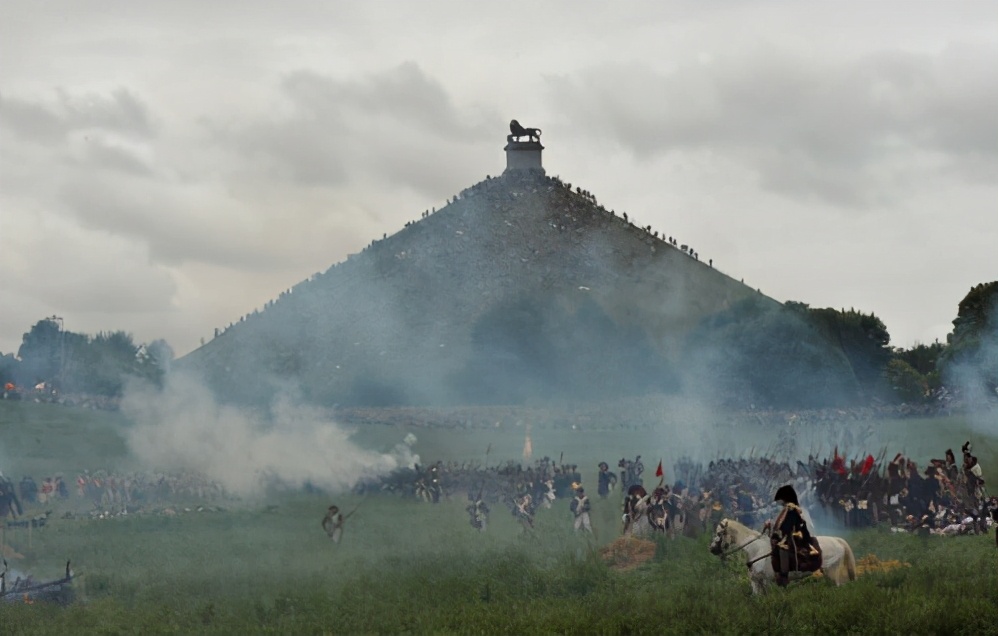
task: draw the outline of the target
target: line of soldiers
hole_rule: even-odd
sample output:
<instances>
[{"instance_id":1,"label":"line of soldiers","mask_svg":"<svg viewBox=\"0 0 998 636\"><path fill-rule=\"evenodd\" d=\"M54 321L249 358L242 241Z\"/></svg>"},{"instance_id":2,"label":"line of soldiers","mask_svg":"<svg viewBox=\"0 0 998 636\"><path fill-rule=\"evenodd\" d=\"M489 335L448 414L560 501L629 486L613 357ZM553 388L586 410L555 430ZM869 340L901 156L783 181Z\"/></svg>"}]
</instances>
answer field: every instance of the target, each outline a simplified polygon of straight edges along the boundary
<instances>
[{"instance_id":1,"label":"line of soldiers","mask_svg":"<svg viewBox=\"0 0 998 636\"><path fill-rule=\"evenodd\" d=\"M899 453L890 463L871 455L847 462L836 447L833 457L820 461L811 455L806 463L759 457L717 459L705 465L684 456L671 467L675 478L671 485L662 482L648 494L643 488L641 456L618 461L619 479L606 461L598 463L597 492L602 500L611 495L619 482L623 487L625 528L629 503L641 502L642 512L653 531L694 537L725 515L752 527L775 516L781 508L771 499L771 493L788 484L799 494L802 508L822 507L846 526L860 526L886 522L909 529L924 527L949 535L955 522L962 533L986 530L988 517L998 517L998 498L987 498L981 469L969 442L962 447L964 458L959 464L950 450L942 460L931 460L925 471L919 471L915 462ZM437 462L425 468L403 469L377 481L366 482L359 490L366 492L390 492L434 502L449 498L452 493L466 491L469 526L480 532L487 531L491 510L500 503L529 530L539 508L550 508L558 498L568 499L576 531L592 532L591 504L576 466L543 458L527 466L512 461L494 466ZM322 523L324 528L343 528L335 515Z\"/></svg>"},{"instance_id":2,"label":"line of soldiers","mask_svg":"<svg viewBox=\"0 0 998 636\"><path fill-rule=\"evenodd\" d=\"M886 521L896 527L923 533L968 534L986 530L993 499L988 497L981 467L969 441L962 446L963 460L958 462L952 448L946 451L943 459L931 459L923 471L914 460L899 452L885 464L886 451L876 458L871 454L862 459L848 462L835 450L833 457L819 463L813 458L809 459L808 471L815 476L815 490L820 504L847 526L867 526Z\"/></svg>"},{"instance_id":3,"label":"line of soldiers","mask_svg":"<svg viewBox=\"0 0 998 636\"><path fill-rule=\"evenodd\" d=\"M201 474L192 472L174 473L130 473L124 474L101 470L92 472L84 471L76 477L75 496L90 501L97 510L108 512L136 511L144 504L156 501L169 502L186 499L215 500L227 496L221 485ZM27 474L16 485L0 474L0 517L8 516L15 517L23 514L25 508L45 505L58 500L68 500L74 497L69 485L61 474L44 478L40 484Z\"/></svg>"}]
</instances>

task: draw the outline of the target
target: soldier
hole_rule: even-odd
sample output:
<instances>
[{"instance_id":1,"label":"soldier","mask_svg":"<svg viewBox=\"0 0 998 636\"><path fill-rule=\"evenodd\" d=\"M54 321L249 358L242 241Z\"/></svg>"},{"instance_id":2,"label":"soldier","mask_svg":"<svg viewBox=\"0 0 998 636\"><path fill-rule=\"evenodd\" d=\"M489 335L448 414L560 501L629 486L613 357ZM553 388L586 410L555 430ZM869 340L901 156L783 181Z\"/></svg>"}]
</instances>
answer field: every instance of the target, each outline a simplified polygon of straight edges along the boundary
<instances>
[{"instance_id":1,"label":"soldier","mask_svg":"<svg viewBox=\"0 0 998 636\"><path fill-rule=\"evenodd\" d=\"M480 492L477 498L469 492L468 497L470 504L465 508L469 515L469 524L480 532L485 532L487 528L488 516L490 511L486 503L484 502Z\"/></svg>"},{"instance_id":2,"label":"soldier","mask_svg":"<svg viewBox=\"0 0 998 636\"><path fill-rule=\"evenodd\" d=\"M659 486L653 492L649 502L648 517L650 523L653 530L662 533L666 531L668 519L668 510L669 490L669 486Z\"/></svg>"},{"instance_id":3,"label":"soldier","mask_svg":"<svg viewBox=\"0 0 998 636\"><path fill-rule=\"evenodd\" d=\"M37 499L38 488L36 482L29 476L25 474L19 485L20 495L21 501L25 504L32 504L36 503Z\"/></svg>"},{"instance_id":4,"label":"soldier","mask_svg":"<svg viewBox=\"0 0 998 636\"><path fill-rule=\"evenodd\" d=\"M778 489L773 500L784 506L772 526L771 542L772 552L772 564L776 577L777 586L786 586L789 582L789 571L813 571L815 563L820 567L821 561L820 554L804 519L795 490L788 484Z\"/></svg>"},{"instance_id":5,"label":"soldier","mask_svg":"<svg viewBox=\"0 0 998 636\"><path fill-rule=\"evenodd\" d=\"M431 503L439 503L443 492L441 477L442 460L432 465L429 470L429 478L428 491Z\"/></svg>"},{"instance_id":6,"label":"soldier","mask_svg":"<svg viewBox=\"0 0 998 636\"><path fill-rule=\"evenodd\" d=\"M617 478L615 474L609 470L609 465L605 462L600 462L598 465L599 470L598 477L598 495L602 498L606 498L616 484Z\"/></svg>"},{"instance_id":7,"label":"soldier","mask_svg":"<svg viewBox=\"0 0 998 636\"><path fill-rule=\"evenodd\" d=\"M335 543L339 544L343 532L344 518L336 505L331 505L328 509L326 514L323 519L321 524L328 537Z\"/></svg>"},{"instance_id":8,"label":"soldier","mask_svg":"<svg viewBox=\"0 0 998 636\"><path fill-rule=\"evenodd\" d=\"M0 471L0 517L5 517L9 516L15 518L23 514L23 509L15 491L14 484L9 480Z\"/></svg>"},{"instance_id":9,"label":"soldier","mask_svg":"<svg viewBox=\"0 0 998 636\"><path fill-rule=\"evenodd\" d=\"M525 528L533 529L533 518L535 509L531 495L528 493L517 498L514 502L513 514L523 523Z\"/></svg>"},{"instance_id":10,"label":"soldier","mask_svg":"<svg viewBox=\"0 0 998 636\"><path fill-rule=\"evenodd\" d=\"M576 495L570 503L570 508L574 515L574 527L575 531L583 530L592 533L592 529L590 515L591 506L588 498L585 494L584 488L580 485L576 490Z\"/></svg>"}]
</instances>

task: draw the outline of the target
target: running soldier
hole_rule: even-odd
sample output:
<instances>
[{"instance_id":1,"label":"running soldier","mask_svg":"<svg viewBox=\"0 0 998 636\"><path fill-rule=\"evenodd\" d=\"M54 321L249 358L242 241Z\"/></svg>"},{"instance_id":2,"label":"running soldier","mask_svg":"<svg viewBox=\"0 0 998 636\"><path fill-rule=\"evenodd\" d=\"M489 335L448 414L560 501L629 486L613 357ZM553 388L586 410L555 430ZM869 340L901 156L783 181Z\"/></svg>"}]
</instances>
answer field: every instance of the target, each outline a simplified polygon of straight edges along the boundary
<instances>
[{"instance_id":1,"label":"running soldier","mask_svg":"<svg viewBox=\"0 0 998 636\"><path fill-rule=\"evenodd\" d=\"M343 532L344 518L336 505L331 505L328 509L326 514L323 519L321 524L328 537L335 543L339 544Z\"/></svg>"},{"instance_id":2,"label":"running soldier","mask_svg":"<svg viewBox=\"0 0 998 636\"><path fill-rule=\"evenodd\" d=\"M592 529L590 515L591 505L589 499L586 495L583 487L579 486L576 491L576 495L570 503L570 508L574 515L574 531L584 530L592 534Z\"/></svg>"}]
</instances>

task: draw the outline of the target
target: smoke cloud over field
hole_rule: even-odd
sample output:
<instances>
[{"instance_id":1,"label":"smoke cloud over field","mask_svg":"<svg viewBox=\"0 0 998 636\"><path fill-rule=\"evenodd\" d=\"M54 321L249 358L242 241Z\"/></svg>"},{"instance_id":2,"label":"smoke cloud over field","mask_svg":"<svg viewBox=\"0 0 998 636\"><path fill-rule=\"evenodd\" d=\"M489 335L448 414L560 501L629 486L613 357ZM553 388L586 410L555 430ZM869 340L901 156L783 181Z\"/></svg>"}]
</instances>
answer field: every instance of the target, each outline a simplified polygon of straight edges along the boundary
<instances>
[{"instance_id":1,"label":"smoke cloud over field","mask_svg":"<svg viewBox=\"0 0 998 636\"><path fill-rule=\"evenodd\" d=\"M275 485L294 488L308 484L331 491L349 489L360 479L383 475L401 467L411 467L420 459L411 453L411 437L386 454L361 448L351 440L351 433L333 421L320 410L296 405L285 399L278 399L268 413L254 412L218 403L208 389L190 377L173 375L162 391L141 389L128 393L121 408L136 424L127 437L131 452L151 470L199 472L220 483L232 494L249 496Z\"/></svg>"}]
</instances>

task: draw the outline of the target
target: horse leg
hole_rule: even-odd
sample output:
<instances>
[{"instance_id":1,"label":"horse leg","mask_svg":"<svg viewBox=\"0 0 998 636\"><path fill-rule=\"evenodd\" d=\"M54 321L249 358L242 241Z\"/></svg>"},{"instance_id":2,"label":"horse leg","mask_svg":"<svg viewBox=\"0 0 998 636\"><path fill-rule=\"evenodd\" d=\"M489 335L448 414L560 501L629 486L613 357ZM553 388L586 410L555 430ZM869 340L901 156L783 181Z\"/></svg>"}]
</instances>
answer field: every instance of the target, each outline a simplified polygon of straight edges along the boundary
<instances>
[{"instance_id":1,"label":"horse leg","mask_svg":"<svg viewBox=\"0 0 998 636\"><path fill-rule=\"evenodd\" d=\"M854 555L851 549L851 546L847 546L844 557L849 581L856 581L856 565Z\"/></svg>"}]
</instances>

